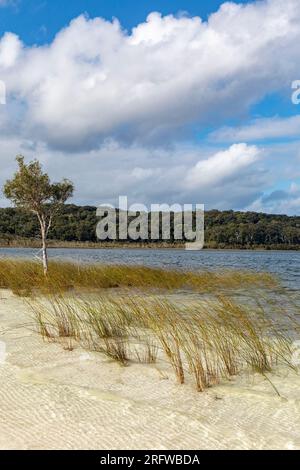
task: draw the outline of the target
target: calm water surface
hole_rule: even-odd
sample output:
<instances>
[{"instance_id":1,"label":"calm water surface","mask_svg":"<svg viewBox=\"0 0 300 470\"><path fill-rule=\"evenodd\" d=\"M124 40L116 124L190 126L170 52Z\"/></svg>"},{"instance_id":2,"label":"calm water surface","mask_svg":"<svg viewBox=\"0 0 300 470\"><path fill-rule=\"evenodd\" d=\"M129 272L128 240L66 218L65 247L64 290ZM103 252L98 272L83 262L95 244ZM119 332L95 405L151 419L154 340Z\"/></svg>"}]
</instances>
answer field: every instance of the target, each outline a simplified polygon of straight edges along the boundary
<instances>
[{"instance_id":1,"label":"calm water surface","mask_svg":"<svg viewBox=\"0 0 300 470\"><path fill-rule=\"evenodd\" d=\"M197 270L212 270L227 269L250 270L259 272L267 271L279 276L286 287L297 290L300 286L300 251L256 251L234 250L212 250L190 251L175 249L49 249L49 255L50 259L70 260L78 262L116 264L135 264L158 267ZM39 255L38 250L27 248L0 248L0 257L34 258Z\"/></svg>"}]
</instances>

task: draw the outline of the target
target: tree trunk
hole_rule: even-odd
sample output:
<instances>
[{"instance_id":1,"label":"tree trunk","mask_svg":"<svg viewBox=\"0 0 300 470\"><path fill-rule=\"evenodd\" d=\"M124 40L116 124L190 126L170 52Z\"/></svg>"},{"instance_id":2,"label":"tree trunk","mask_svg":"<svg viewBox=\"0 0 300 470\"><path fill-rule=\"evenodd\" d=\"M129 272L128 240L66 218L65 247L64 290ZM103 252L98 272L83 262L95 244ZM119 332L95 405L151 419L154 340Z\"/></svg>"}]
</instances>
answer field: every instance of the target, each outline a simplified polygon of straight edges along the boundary
<instances>
[{"instance_id":1,"label":"tree trunk","mask_svg":"<svg viewBox=\"0 0 300 470\"><path fill-rule=\"evenodd\" d=\"M43 265L44 275L47 276L48 270L48 259L47 252L46 235L46 231L44 227L43 226L41 230L42 242L42 259Z\"/></svg>"}]
</instances>

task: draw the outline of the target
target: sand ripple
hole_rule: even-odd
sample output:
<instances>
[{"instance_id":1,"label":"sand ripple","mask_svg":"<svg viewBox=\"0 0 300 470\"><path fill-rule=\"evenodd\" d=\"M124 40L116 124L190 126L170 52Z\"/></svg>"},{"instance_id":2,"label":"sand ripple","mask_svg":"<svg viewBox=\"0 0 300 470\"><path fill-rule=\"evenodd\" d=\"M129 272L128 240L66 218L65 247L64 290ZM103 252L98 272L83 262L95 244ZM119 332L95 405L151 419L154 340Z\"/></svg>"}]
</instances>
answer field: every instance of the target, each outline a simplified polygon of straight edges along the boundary
<instances>
[{"instance_id":1,"label":"sand ripple","mask_svg":"<svg viewBox=\"0 0 300 470\"><path fill-rule=\"evenodd\" d=\"M111 362L99 355L76 349L72 352L66 351L59 345L45 343L30 328L27 306L23 301L3 291L0 301L0 339L6 348L6 357L0 364L0 449L243 449L300 449L300 377L293 373L281 370L271 377L283 397L278 397L263 377L243 377L233 382L220 385L199 395L189 384L178 387L165 365L153 366L133 365L125 368Z\"/></svg>"}]
</instances>

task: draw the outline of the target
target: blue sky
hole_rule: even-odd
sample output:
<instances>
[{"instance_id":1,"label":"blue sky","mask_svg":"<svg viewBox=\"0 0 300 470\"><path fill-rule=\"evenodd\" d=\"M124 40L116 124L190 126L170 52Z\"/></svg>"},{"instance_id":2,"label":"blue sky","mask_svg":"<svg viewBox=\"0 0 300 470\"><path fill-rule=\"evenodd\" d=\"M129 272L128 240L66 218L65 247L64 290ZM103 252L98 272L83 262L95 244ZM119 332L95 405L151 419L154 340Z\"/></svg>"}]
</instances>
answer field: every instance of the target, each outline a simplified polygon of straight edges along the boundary
<instances>
[{"instance_id":1,"label":"blue sky","mask_svg":"<svg viewBox=\"0 0 300 470\"><path fill-rule=\"evenodd\" d=\"M218 9L223 2L222 0L208 0L210 1L188 0L181 1L175 0L141 0L137 1L133 0L46 0L16 0L12 2L10 7L0 10L0 35L8 30L14 32L22 37L26 44L40 44L51 41L57 32L68 24L75 17L85 12L92 17L100 16L110 20L116 16L121 22L123 27L129 30L137 24L145 20L148 14L154 11L160 11L163 15L174 14L185 12L192 16L200 16L204 19L212 12ZM242 0L238 3L247 3L247 0Z\"/></svg>"},{"instance_id":2,"label":"blue sky","mask_svg":"<svg viewBox=\"0 0 300 470\"><path fill-rule=\"evenodd\" d=\"M291 102L291 82L300 78L300 53L297 49L300 38L300 14L297 0L242 1L224 5L222 1L180 1L80 0L66 1L0 0L0 79L6 88L6 105L0 105L0 156L3 170L2 180L14 169L14 155L22 153L28 158L39 157L55 179L63 174L73 179L76 185L75 202L94 204L116 201L119 194L127 194L133 202L154 203L203 203L209 208L249 210L294 214L300 214L300 107ZM3 198L0 205L8 205Z\"/></svg>"}]
</instances>

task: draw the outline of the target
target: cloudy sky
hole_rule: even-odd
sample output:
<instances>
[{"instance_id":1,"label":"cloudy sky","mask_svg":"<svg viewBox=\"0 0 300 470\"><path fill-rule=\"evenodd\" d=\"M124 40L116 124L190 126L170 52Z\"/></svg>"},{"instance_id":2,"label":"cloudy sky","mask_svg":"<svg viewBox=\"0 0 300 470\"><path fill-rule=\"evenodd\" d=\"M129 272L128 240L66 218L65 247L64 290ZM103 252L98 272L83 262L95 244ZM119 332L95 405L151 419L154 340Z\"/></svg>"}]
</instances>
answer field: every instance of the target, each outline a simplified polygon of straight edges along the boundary
<instances>
[{"instance_id":1,"label":"cloudy sky","mask_svg":"<svg viewBox=\"0 0 300 470\"><path fill-rule=\"evenodd\" d=\"M38 157L55 180L64 176L73 180L76 188L74 202L84 204L117 203L118 195L128 195L129 202L152 203L204 203L207 208L249 210L300 215L300 106L292 103L292 82L300 79L300 15L299 0L267 0L236 2L185 0L139 0L84 0L0 0L0 80L6 85L6 104L0 104L0 156L1 162L0 185L14 172L16 154L22 153L27 159ZM7 202L1 194L0 205L7 206Z\"/></svg>"}]
</instances>

